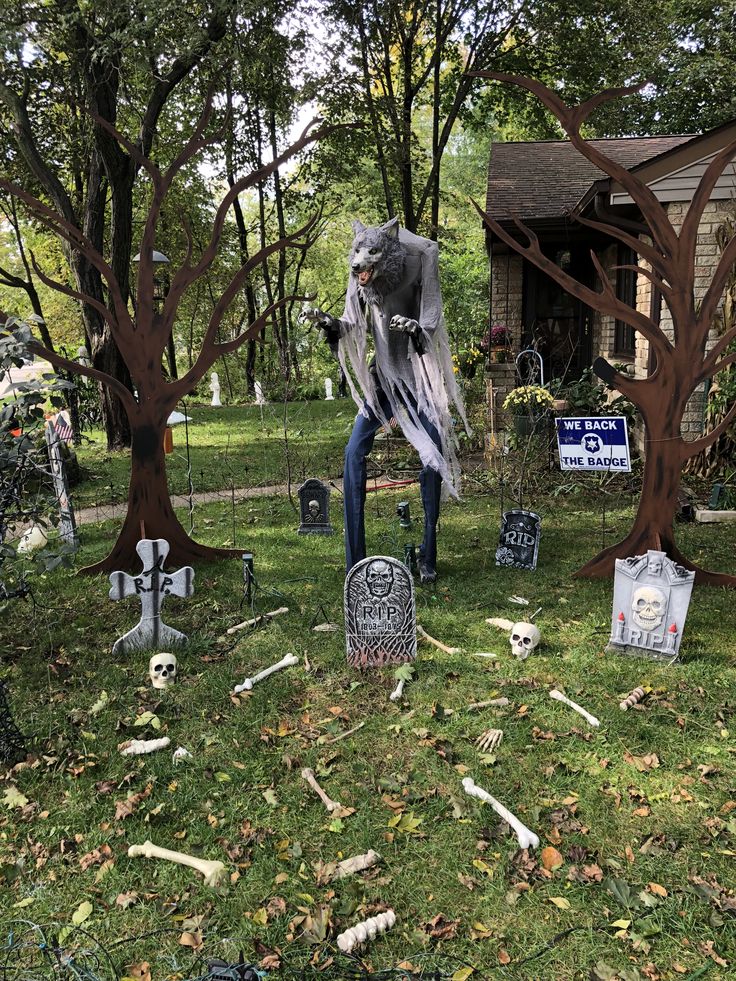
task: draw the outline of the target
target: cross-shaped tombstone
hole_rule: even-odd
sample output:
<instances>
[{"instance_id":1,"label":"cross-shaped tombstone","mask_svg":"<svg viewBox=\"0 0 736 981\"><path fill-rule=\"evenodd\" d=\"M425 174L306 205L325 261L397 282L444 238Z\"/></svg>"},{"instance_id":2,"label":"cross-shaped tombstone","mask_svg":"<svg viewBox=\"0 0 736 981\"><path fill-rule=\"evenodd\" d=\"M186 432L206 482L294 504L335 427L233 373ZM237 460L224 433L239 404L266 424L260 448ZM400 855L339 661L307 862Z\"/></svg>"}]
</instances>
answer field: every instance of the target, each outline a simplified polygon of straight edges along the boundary
<instances>
[{"instance_id":1,"label":"cross-shaped tombstone","mask_svg":"<svg viewBox=\"0 0 736 981\"><path fill-rule=\"evenodd\" d=\"M194 569L187 567L168 574L163 568L169 551L168 541L143 539L135 547L143 565L143 571L135 577L119 571L110 574L111 589L109 595L110 599L117 600L130 596L138 596L141 602L141 617L138 624L115 642L112 650L113 656L141 649L168 649L173 646L181 646L187 642L187 636L164 623L161 619L161 608L164 598L169 595L188 597L193 594Z\"/></svg>"}]
</instances>

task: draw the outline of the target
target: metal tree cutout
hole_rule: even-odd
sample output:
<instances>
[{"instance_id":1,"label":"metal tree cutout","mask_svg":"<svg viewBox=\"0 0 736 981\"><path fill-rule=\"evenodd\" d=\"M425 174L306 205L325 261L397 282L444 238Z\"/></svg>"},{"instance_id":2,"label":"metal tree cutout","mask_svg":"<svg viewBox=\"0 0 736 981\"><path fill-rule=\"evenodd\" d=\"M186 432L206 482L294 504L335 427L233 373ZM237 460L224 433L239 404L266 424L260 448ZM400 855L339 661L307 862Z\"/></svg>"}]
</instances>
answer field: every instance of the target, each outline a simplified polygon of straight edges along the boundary
<instances>
[{"instance_id":1,"label":"metal tree cutout","mask_svg":"<svg viewBox=\"0 0 736 981\"><path fill-rule=\"evenodd\" d=\"M618 299L594 252L590 252L602 285L600 292L583 285L544 256L536 236L521 220L513 219L529 245L519 242L495 220L475 204L486 226L501 240L590 307L627 323L647 339L656 358L656 368L648 377L635 379L622 374L603 358L597 358L592 367L599 377L634 402L645 423L645 462L640 502L632 529L622 541L603 550L575 573L580 576L604 577L613 575L615 559L644 554L649 548L665 552L673 560L696 572L696 582L736 588L736 576L703 570L683 556L675 544L673 527L683 464L718 439L736 417L736 402L713 430L690 442L681 437L681 423L688 400L701 383L736 361L736 354L728 349L736 339L736 326L723 333L710 351L706 351L709 332L736 258L736 234L727 241L699 309L694 298L697 234L703 211L719 178L736 153L736 140L719 151L706 169L698 185L678 235L659 200L645 183L585 140L579 129L595 108L615 98L638 91L642 86L606 89L577 106L567 106L556 93L534 79L493 72L477 72L477 76L519 85L534 93L557 118L576 150L625 188L650 228L651 244L612 224L576 215L576 220L631 247L649 266L620 266L645 275L660 292L672 316L672 341L654 320Z\"/></svg>"},{"instance_id":2,"label":"metal tree cutout","mask_svg":"<svg viewBox=\"0 0 736 981\"><path fill-rule=\"evenodd\" d=\"M132 432L131 465L127 515L114 547L106 558L82 571L93 573L133 568L137 562L136 545L143 538L163 538L170 544L169 561L178 565L230 555L242 555L242 549L207 547L192 540L178 520L171 505L166 476L163 436L167 418L180 399L191 391L217 359L258 335L275 309L297 298L290 295L270 305L256 320L231 340L216 340L222 319L251 272L273 254L289 247L306 249L308 243L299 240L313 228L316 217L294 233L264 247L248 259L235 274L214 307L195 363L181 378L167 381L162 372L162 361L181 300L188 288L207 273L215 258L228 211L236 195L260 182L302 149L333 131L337 127L316 128L314 119L296 141L270 163L235 181L217 208L209 241L196 262L192 260L193 240L185 216L181 218L188 245L185 259L173 276L170 289L160 312L154 302L154 269L153 256L157 226L168 191L180 171L199 151L219 140L223 134L205 135L213 109L211 93L192 133L172 163L163 171L129 140L98 115L92 118L118 141L148 174L152 187L152 196L144 227L137 273L137 310L133 318L111 267L83 233L57 212L13 182L0 178L0 187L24 203L34 217L84 255L101 274L107 286L108 304L46 276L32 260L37 274L46 285L96 309L108 323L137 390L137 397L116 379L101 370L62 357L36 341L31 346L33 352L60 368L101 381L119 396L127 412Z\"/></svg>"}]
</instances>

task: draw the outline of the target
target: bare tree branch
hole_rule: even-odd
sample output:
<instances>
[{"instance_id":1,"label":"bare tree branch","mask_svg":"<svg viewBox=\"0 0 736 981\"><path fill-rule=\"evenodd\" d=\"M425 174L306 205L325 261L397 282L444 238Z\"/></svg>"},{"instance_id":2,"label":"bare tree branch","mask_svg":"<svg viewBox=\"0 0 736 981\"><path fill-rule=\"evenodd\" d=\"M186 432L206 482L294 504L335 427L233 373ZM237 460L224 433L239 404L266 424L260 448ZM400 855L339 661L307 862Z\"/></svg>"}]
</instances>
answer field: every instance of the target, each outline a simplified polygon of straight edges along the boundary
<instances>
[{"instance_id":1,"label":"bare tree branch","mask_svg":"<svg viewBox=\"0 0 736 981\"><path fill-rule=\"evenodd\" d=\"M31 251L31 259L34 271L44 285L64 295L90 305L99 312L115 332L117 331L117 322L108 308L100 301L90 295L74 289L65 284L46 275L37 264L34 253Z\"/></svg>"},{"instance_id":2,"label":"bare tree branch","mask_svg":"<svg viewBox=\"0 0 736 981\"><path fill-rule=\"evenodd\" d=\"M33 340L27 345L30 351L48 361L53 365L74 374L82 375L97 380L115 392L129 410L135 410L137 403L131 392L117 379L105 372L90 365L84 365L79 362L66 358L47 348L38 341Z\"/></svg>"},{"instance_id":3,"label":"bare tree branch","mask_svg":"<svg viewBox=\"0 0 736 981\"><path fill-rule=\"evenodd\" d=\"M692 441L683 441L682 456L683 461L684 461L696 455L716 441L729 427L736 417L736 400L734 402L720 423L704 436Z\"/></svg>"}]
</instances>

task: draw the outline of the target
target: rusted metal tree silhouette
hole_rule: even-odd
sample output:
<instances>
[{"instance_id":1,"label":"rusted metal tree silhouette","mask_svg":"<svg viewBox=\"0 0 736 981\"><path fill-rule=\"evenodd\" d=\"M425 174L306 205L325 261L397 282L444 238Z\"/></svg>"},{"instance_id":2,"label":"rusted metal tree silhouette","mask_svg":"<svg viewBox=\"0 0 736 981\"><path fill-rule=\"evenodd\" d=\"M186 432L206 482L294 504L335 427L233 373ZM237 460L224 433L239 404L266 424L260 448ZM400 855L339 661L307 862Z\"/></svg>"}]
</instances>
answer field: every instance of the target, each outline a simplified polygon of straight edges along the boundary
<instances>
[{"instance_id":1,"label":"rusted metal tree silhouette","mask_svg":"<svg viewBox=\"0 0 736 981\"><path fill-rule=\"evenodd\" d=\"M484 222L494 235L556 281L568 292L596 310L625 322L647 339L656 359L656 368L648 377L635 379L620 373L604 358L597 358L592 367L601 379L629 398L638 407L645 425L645 461L642 491L632 531L619 543L603 550L576 573L581 576L601 577L613 575L615 559L641 554L648 549L664 550L671 559L696 572L696 582L736 587L736 576L703 570L683 556L675 544L673 527L682 469L686 461L716 441L736 417L736 402L716 427L698 439L686 441L681 436L681 423L688 401L697 387L736 360L736 354L730 349L736 338L736 326L722 334L708 352L709 332L736 258L736 234L726 242L708 288L698 309L694 293L697 235L703 211L718 180L736 152L736 140L717 153L704 172L678 234L656 196L644 182L589 143L580 135L580 128L594 109L610 100L639 90L641 86L606 89L577 106L567 106L557 94L534 79L494 72L480 72L475 75L518 85L534 93L560 122L572 145L585 157L621 185L637 205L649 228L651 243L613 224L576 215L576 220L631 247L648 265L618 267L635 270L649 279L670 310L673 328L671 340L654 320L618 299L596 255L591 253L601 284L601 292L591 289L563 271L542 253L537 237L521 220L514 222L529 244L520 242L476 204Z\"/></svg>"},{"instance_id":2,"label":"rusted metal tree silhouette","mask_svg":"<svg viewBox=\"0 0 736 981\"><path fill-rule=\"evenodd\" d=\"M230 340L218 341L218 332L224 315L249 277L270 255L288 248L307 248L304 238L314 226L314 219L292 234L262 248L240 267L213 308L196 362L180 379L166 380L162 370L162 361L181 300L188 288L208 272L216 256L229 208L237 195L262 181L303 148L333 131L335 127L316 128L313 120L298 139L270 163L240 178L231 186L217 209L209 241L197 260L193 260L193 240L186 217L181 218L187 241L186 258L173 276L169 291L160 311L154 302L154 250L157 227L168 190L184 166L202 149L220 139L223 134L206 135L212 111L211 95L188 140L170 165L163 171L128 139L98 115L94 120L114 137L147 173L152 186L152 196L143 231L137 275L137 300L135 317L130 313L119 284L109 264L75 225L19 186L0 178L0 187L24 203L35 219L62 237L99 271L107 285L108 304L46 276L33 260L37 275L46 285L97 310L109 325L138 393L136 397L116 379L101 370L65 358L36 341L32 351L62 369L96 379L116 393L125 407L132 430L131 465L127 514L118 539L106 558L82 571L94 573L135 567L139 561L134 548L142 537L166 539L170 546L168 563L180 565L227 555L241 555L242 550L207 547L192 540L178 521L171 504L166 476L163 436L167 418L180 399L191 391L218 358L257 336L275 310L296 297L285 297L271 304L254 322Z\"/></svg>"}]
</instances>

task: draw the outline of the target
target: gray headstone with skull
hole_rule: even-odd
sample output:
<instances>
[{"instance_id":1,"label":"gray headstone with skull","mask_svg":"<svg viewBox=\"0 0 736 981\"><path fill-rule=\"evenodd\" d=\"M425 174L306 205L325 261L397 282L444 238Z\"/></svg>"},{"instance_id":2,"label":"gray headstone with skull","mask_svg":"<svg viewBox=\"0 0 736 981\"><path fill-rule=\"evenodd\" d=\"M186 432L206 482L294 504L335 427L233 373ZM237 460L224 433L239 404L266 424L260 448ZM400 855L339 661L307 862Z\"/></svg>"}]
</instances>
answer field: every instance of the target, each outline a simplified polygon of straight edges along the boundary
<instances>
[{"instance_id":1,"label":"gray headstone with skull","mask_svg":"<svg viewBox=\"0 0 736 981\"><path fill-rule=\"evenodd\" d=\"M672 660L678 655L693 586L695 574L674 562L662 551L650 550L645 555L616 560L611 633L608 650L626 654L645 655L655 659Z\"/></svg>"},{"instance_id":2,"label":"gray headstone with skull","mask_svg":"<svg viewBox=\"0 0 736 981\"><path fill-rule=\"evenodd\" d=\"M151 540L143 539L135 546L143 565L143 571L135 577L121 571L111 573L109 577L111 588L109 594L110 599L116 600L135 595L141 600L141 617L138 624L115 642L111 653L116 655L135 650L169 648L187 643L186 635L165 624L161 618L161 607L166 596L190 597L193 593L194 570L190 567L185 567L175 572L164 572L164 564L169 551L169 543L162 539Z\"/></svg>"},{"instance_id":3,"label":"gray headstone with skull","mask_svg":"<svg viewBox=\"0 0 736 981\"><path fill-rule=\"evenodd\" d=\"M405 565L392 557L375 555L358 562L346 575L344 591L344 607L348 664L361 669L410 662L416 658L416 617L413 579Z\"/></svg>"},{"instance_id":4,"label":"gray headstone with skull","mask_svg":"<svg viewBox=\"0 0 736 981\"><path fill-rule=\"evenodd\" d=\"M330 523L329 510L330 489L328 485L316 478L310 478L301 485L298 491L300 506L300 524L298 534L333 534L334 530Z\"/></svg>"}]
</instances>

